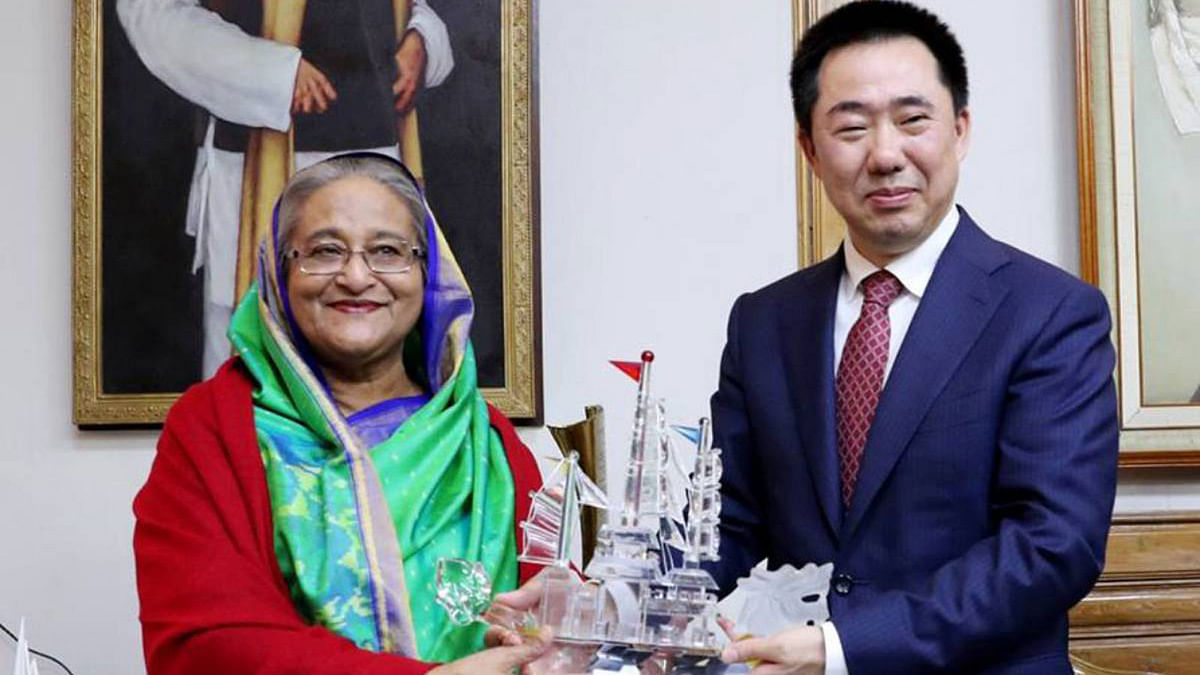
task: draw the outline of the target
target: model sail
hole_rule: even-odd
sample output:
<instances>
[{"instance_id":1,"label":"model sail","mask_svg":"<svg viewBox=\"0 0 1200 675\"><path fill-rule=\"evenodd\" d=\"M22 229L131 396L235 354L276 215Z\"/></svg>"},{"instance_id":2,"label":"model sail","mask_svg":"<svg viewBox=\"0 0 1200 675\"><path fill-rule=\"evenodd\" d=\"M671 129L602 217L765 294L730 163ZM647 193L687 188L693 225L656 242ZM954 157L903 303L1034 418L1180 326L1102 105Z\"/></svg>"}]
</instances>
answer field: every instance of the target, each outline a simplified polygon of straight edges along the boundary
<instances>
[{"instance_id":1,"label":"model sail","mask_svg":"<svg viewBox=\"0 0 1200 675\"><path fill-rule=\"evenodd\" d=\"M578 467L578 453L571 450L552 472L541 489L531 495L532 503L528 517L521 525L524 532L524 547L518 559L523 562L564 567L569 565L570 551L579 520L580 508L584 506L608 509L607 495Z\"/></svg>"}]
</instances>

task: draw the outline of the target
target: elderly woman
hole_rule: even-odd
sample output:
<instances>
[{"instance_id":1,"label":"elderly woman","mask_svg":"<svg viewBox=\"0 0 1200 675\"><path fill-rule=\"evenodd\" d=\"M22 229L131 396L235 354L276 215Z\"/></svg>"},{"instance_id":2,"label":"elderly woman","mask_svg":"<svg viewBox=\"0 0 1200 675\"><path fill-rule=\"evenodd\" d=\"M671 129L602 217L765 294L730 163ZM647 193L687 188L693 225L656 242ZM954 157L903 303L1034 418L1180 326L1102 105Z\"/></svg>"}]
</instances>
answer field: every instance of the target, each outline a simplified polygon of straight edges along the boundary
<instances>
[{"instance_id":1,"label":"elderly woman","mask_svg":"<svg viewBox=\"0 0 1200 675\"><path fill-rule=\"evenodd\" d=\"M517 563L521 521L528 508L528 494L541 483L536 465L507 420L485 403L476 385L476 369L468 332L474 305L469 290L429 210L404 167L386 157L360 154L335 157L295 174L280 199L274 231L260 250L258 281L236 309L229 332L236 354L213 378L188 390L168 414L149 479L133 504L137 520L134 541L145 650L149 674L316 674L505 673L536 658L546 645L538 640L483 650L483 626L455 626L435 602L435 565L441 557L480 560L498 590L510 590L537 571Z\"/></svg>"}]
</instances>

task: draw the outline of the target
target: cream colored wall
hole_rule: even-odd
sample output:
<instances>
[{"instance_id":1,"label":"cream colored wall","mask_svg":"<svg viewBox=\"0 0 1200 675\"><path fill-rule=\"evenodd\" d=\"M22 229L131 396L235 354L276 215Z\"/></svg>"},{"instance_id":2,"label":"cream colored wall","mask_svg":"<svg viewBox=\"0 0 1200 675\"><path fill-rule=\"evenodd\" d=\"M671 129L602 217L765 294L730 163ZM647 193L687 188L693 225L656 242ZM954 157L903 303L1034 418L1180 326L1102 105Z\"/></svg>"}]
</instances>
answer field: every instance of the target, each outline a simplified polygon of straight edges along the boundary
<instances>
[{"instance_id":1,"label":"cream colored wall","mask_svg":"<svg viewBox=\"0 0 1200 675\"><path fill-rule=\"evenodd\" d=\"M795 265L791 124L785 83L790 35L789 3L698 0L540 0L543 309L546 418L553 423L577 419L584 404L601 401L610 411L609 443L614 455L624 450L632 399L632 385L605 363L608 358L632 358L646 346L659 351L657 380L678 420L704 415L715 378L727 310L737 294L789 272ZM24 613L35 645L61 655L78 675L142 673L130 540L132 525L129 504L152 459L153 431L80 432L71 425L70 259L71 191L70 33L72 2L11 2L0 30L0 134L7 161L0 166L0 203L5 205L7 245L0 247L0 278L9 298L4 337L8 386L0 388L0 619L11 626ZM1063 4L1034 0L994 3L935 2L966 42L974 79L975 141L964 175L961 199L994 234L1071 269L1076 269L1070 19ZM1198 508L1200 476L1193 472L1172 478L1132 476L1122 488L1121 509ZM540 451L550 449L545 432L530 429L523 434Z\"/></svg>"}]
</instances>

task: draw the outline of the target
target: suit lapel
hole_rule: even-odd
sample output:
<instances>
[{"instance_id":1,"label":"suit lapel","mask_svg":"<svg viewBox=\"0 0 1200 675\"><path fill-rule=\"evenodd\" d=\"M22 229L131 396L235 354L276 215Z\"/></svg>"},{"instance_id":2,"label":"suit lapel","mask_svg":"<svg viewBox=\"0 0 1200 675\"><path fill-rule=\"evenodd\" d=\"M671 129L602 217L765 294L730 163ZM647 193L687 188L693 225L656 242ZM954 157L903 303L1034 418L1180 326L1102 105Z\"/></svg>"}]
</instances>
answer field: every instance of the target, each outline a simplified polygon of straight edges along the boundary
<instances>
[{"instance_id":1,"label":"suit lapel","mask_svg":"<svg viewBox=\"0 0 1200 675\"><path fill-rule=\"evenodd\" d=\"M843 268L841 251L813 268L810 274L803 279L807 282L779 313L782 347L792 410L796 420L802 447L808 462L815 492L829 528L830 536L835 539L841 527L841 512L834 418L833 381L833 324L838 288Z\"/></svg>"},{"instance_id":2,"label":"suit lapel","mask_svg":"<svg viewBox=\"0 0 1200 675\"><path fill-rule=\"evenodd\" d=\"M957 229L940 258L908 331L881 396L863 455L863 461L852 502L843 525L842 539L848 538L860 522L936 397L946 385L979 336L1006 292L990 283L989 274L1007 259L1002 249L978 228L964 211Z\"/></svg>"}]
</instances>

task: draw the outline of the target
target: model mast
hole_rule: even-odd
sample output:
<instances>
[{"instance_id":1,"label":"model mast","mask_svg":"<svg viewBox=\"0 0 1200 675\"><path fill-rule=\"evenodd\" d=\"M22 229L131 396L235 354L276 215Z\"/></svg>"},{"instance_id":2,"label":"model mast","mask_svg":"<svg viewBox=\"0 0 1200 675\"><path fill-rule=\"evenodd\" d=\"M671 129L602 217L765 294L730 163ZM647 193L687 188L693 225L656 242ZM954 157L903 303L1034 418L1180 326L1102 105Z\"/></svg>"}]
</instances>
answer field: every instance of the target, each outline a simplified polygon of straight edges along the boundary
<instances>
[{"instance_id":1,"label":"model mast","mask_svg":"<svg viewBox=\"0 0 1200 675\"><path fill-rule=\"evenodd\" d=\"M708 418L700 418L697 428L676 427L677 431L697 444L697 451L692 477L687 491L689 510L686 526L686 545L683 550L683 567L671 571L670 576L677 583L702 588L715 590L717 586L711 575L700 567L702 562L719 560L720 481L722 470L719 448L712 447L711 424Z\"/></svg>"},{"instance_id":2,"label":"model mast","mask_svg":"<svg viewBox=\"0 0 1200 675\"><path fill-rule=\"evenodd\" d=\"M619 524L602 526L598 535L595 554L585 571L586 576L606 580L651 581L659 576L660 566L657 512L658 471L652 471L647 476L648 440L649 421L654 409L650 394L651 365L655 355L647 350L641 354L641 365L614 363L628 374L637 370L638 390L632 433L631 447ZM646 496L653 496L651 503L643 503ZM648 523L652 517L654 524L652 528Z\"/></svg>"}]
</instances>

